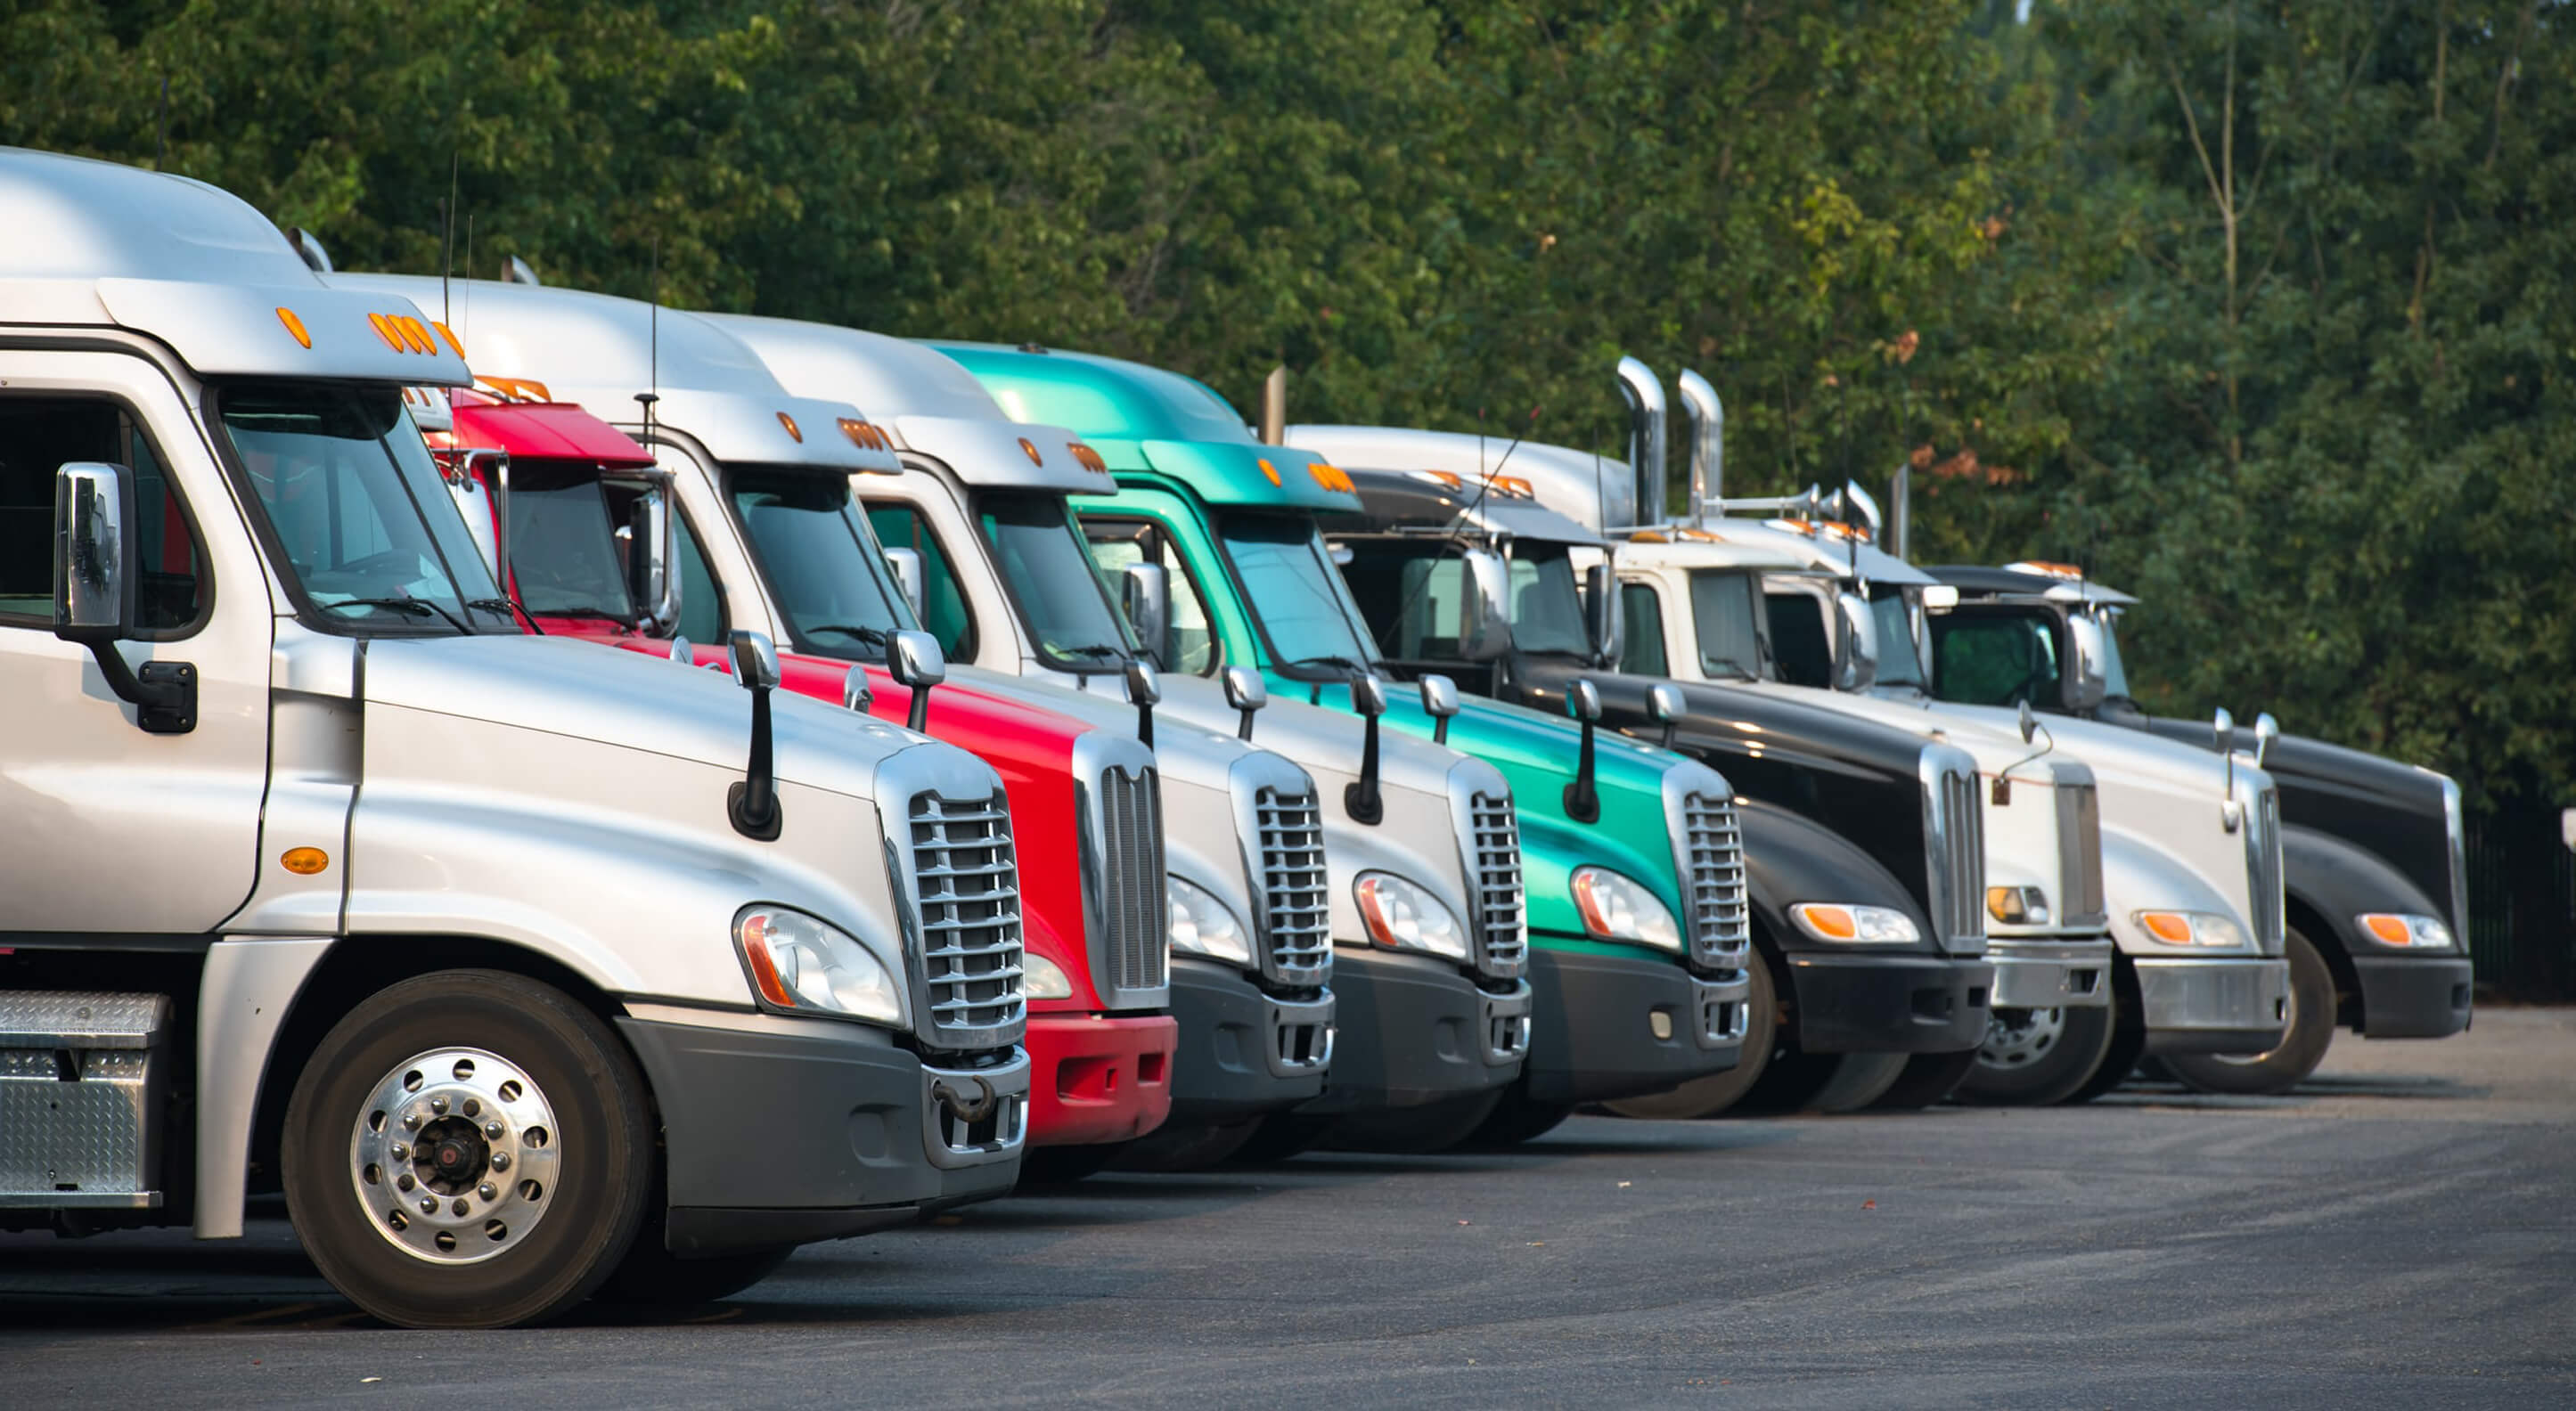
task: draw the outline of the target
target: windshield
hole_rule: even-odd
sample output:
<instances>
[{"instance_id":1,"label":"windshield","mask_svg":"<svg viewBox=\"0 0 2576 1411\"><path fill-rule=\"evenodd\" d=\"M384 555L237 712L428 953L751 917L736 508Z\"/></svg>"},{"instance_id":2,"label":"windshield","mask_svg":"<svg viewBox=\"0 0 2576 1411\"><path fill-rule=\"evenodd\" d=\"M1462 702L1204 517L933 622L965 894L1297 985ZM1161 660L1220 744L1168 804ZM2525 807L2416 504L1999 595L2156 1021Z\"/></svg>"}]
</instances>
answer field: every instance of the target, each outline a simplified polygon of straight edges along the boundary
<instances>
[{"instance_id":1,"label":"windshield","mask_svg":"<svg viewBox=\"0 0 2576 1411\"><path fill-rule=\"evenodd\" d=\"M977 499L977 523L1028 629L1045 655L1072 659L1074 666L1115 667L1133 655L1133 642L1062 496L1026 491L986 493Z\"/></svg>"},{"instance_id":2,"label":"windshield","mask_svg":"<svg viewBox=\"0 0 2576 1411\"><path fill-rule=\"evenodd\" d=\"M1346 558L1339 575L1357 599L1380 652L1399 661L1457 661L1461 654L1459 635L1467 625L1468 576L1460 542L1440 536L1358 538L1339 547ZM1570 561L1562 545L1521 544L1509 566L1509 612L1514 645L1522 651L1590 656L1589 629Z\"/></svg>"},{"instance_id":3,"label":"windshield","mask_svg":"<svg viewBox=\"0 0 2576 1411\"><path fill-rule=\"evenodd\" d=\"M1315 527L1306 517L1291 515L1236 514L1225 517L1219 534L1254 616L1283 667L1322 666L1344 671L1367 668L1373 657L1358 628L1359 617Z\"/></svg>"},{"instance_id":4,"label":"windshield","mask_svg":"<svg viewBox=\"0 0 2576 1411\"><path fill-rule=\"evenodd\" d=\"M612 521L601 481L587 468L550 470L541 463L519 462L513 466L509 497L511 571L521 603L533 616L598 617L629 624L636 617L619 551L618 530Z\"/></svg>"},{"instance_id":5,"label":"windshield","mask_svg":"<svg viewBox=\"0 0 2576 1411\"><path fill-rule=\"evenodd\" d=\"M518 630L395 389L295 384L240 384L221 388L216 398L221 428L252 489L296 589L330 624L372 631L392 628L446 632Z\"/></svg>"},{"instance_id":6,"label":"windshield","mask_svg":"<svg viewBox=\"0 0 2576 1411\"><path fill-rule=\"evenodd\" d=\"M1758 586L1752 574L1735 571L1701 570L1690 574L1692 617L1701 673L1710 677L1758 678L1761 664L1761 648L1756 611Z\"/></svg>"},{"instance_id":7,"label":"windshield","mask_svg":"<svg viewBox=\"0 0 2576 1411\"><path fill-rule=\"evenodd\" d=\"M1514 647L1522 652L1590 657L1592 647L1589 626L1570 558L1563 544L1517 543L1509 565L1510 619Z\"/></svg>"},{"instance_id":8,"label":"windshield","mask_svg":"<svg viewBox=\"0 0 2576 1411\"><path fill-rule=\"evenodd\" d=\"M2026 700L2035 705L2053 705L2060 699L2056 643L2052 620L2043 609L2024 613L1971 612L1956 610L1932 618L1937 694L1941 699L1979 705L2010 705Z\"/></svg>"},{"instance_id":9,"label":"windshield","mask_svg":"<svg viewBox=\"0 0 2576 1411\"><path fill-rule=\"evenodd\" d=\"M1920 647L1915 632L1916 615L1903 589L1881 586L1870 601L1877 633L1879 654L1876 666L1876 683L1882 686L1909 686L1920 689L1925 686Z\"/></svg>"},{"instance_id":10,"label":"windshield","mask_svg":"<svg viewBox=\"0 0 2576 1411\"><path fill-rule=\"evenodd\" d=\"M856 507L846 475L838 471L735 466L726 475L729 500L799 650L846 659L882 659L888 634L914 626L888 579L881 550Z\"/></svg>"},{"instance_id":11,"label":"windshield","mask_svg":"<svg viewBox=\"0 0 2576 1411\"><path fill-rule=\"evenodd\" d=\"M2106 607L2097 610L2095 615L2102 628L2106 682L2105 698L2126 700L2132 698L2116 634L2117 622L2122 613L2118 608Z\"/></svg>"}]
</instances>

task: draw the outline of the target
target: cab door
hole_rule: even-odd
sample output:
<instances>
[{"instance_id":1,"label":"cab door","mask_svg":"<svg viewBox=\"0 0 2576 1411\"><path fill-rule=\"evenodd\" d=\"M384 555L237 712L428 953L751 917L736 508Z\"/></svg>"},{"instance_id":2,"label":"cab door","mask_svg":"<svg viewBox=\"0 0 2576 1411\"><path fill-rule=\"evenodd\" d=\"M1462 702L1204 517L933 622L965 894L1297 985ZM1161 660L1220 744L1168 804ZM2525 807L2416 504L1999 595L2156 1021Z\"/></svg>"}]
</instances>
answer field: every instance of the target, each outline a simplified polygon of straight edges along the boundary
<instances>
[{"instance_id":1,"label":"cab door","mask_svg":"<svg viewBox=\"0 0 2576 1411\"><path fill-rule=\"evenodd\" d=\"M0 945L50 936L122 933L143 944L209 935L240 907L256 880L268 747L268 692L273 621L269 583L207 445L169 377L142 356L105 352L0 350ZM152 661L192 663L199 681L195 727L183 734L149 734L108 686L89 651L52 635L52 533L55 469L67 460L124 463L136 471L140 528L138 627L118 648L131 667Z\"/></svg>"}]
</instances>

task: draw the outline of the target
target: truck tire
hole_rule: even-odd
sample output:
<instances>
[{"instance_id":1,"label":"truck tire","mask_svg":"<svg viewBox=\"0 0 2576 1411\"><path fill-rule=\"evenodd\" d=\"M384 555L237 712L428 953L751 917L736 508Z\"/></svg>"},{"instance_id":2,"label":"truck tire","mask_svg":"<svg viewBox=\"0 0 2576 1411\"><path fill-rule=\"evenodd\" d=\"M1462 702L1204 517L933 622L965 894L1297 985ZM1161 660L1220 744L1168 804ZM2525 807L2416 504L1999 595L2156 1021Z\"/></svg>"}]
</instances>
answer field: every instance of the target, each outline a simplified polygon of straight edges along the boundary
<instances>
[{"instance_id":1,"label":"truck tire","mask_svg":"<svg viewBox=\"0 0 2576 1411\"><path fill-rule=\"evenodd\" d=\"M1348 1114L1337 1119L1320 1144L1336 1149L1406 1155L1426 1155L1446 1151L1466 1141L1499 1106L1505 1089L1500 1087L1449 1097L1415 1107Z\"/></svg>"},{"instance_id":2,"label":"truck tire","mask_svg":"<svg viewBox=\"0 0 2576 1411\"><path fill-rule=\"evenodd\" d=\"M1018 1185L1023 1188L1035 1185L1056 1185L1077 1183L1101 1171L1125 1148L1126 1143L1091 1144L1025 1148Z\"/></svg>"},{"instance_id":3,"label":"truck tire","mask_svg":"<svg viewBox=\"0 0 2576 1411\"><path fill-rule=\"evenodd\" d=\"M298 1076L285 1116L281 1162L288 1212L301 1241L323 1276L366 1312L388 1323L415 1328L495 1328L544 1321L590 1296L628 1256L657 1185L657 1153L644 1082L622 1044L598 1017L555 988L507 972L458 969L400 981L358 1003L326 1034Z\"/></svg>"},{"instance_id":4,"label":"truck tire","mask_svg":"<svg viewBox=\"0 0 2576 1411\"><path fill-rule=\"evenodd\" d=\"M1868 1106L1872 1111L1919 1111L1951 1096L1976 1065L1978 1053L1975 1049L1952 1053L1912 1055L1894 1083Z\"/></svg>"},{"instance_id":5,"label":"truck tire","mask_svg":"<svg viewBox=\"0 0 2576 1411\"><path fill-rule=\"evenodd\" d=\"M1974 1053L1975 1065L1957 1091L1962 1101L1983 1105L2044 1106L2068 1101L2095 1075L2112 1049L2117 1016L2113 1006L2083 1008L2007 1008L1993 1012L1984 1044Z\"/></svg>"},{"instance_id":6,"label":"truck tire","mask_svg":"<svg viewBox=\"0 0 2576 1411\"><path fill-rule=\"evenodd\" d=\"M1911 1055L1903 1053L1847 1053L1814 1055L1793 1053L1775 1061L1766 1077L1733 1110L1746 1115L1778 1115L1791 1113L1846 1114L1864 1109L1889 1089L1904 1072Z\"/></svg>"},{"instance_id":7,"label":"truck tire","mask_svg":"<svg viewBox=\"0 0 2576 1411\"><path fill-rule=\"evenodd\" d=\"M1323 1138L1332 1124L1332 1119L1298 1115L1294 1113L1276 1113L1259 1120L1252 1133L1234 1154L1233 1159L1237 1164L1266 1164L1285 1161L1314 1148Z\"/></svg>"},{"instance_id":8,"label":"truck tire","mask_svg":"<svg viewBox=\"0 0 2576 1411\"><path fill-rule=\"evenodd\" d=\"M1746 970L1749 984L1747 1029L1736 1068L1688 1081L1667 1092L1604 1102L1600 1107L1614 1115L1643 1120L1689 1120L1713 1117L1728 1110L1756 1085L1772 1062L1779 1043L1778 1008L1774 983L1767 965L1756 952Z\"/></svg>"},{"instance_id":9,"label":"truck tire","mask_svg":"<svg viewBox=\"0 0 2576 1411\"><path fill-rule=\"evenodd\" d=\"M2090 1102L2118 1088L2136 1070L2146 1044L2142 1016L2115 997L2112 1033L2107 1051L2092 1073L2064 1100L2069 1103Z\"/></svg>"},{"instance_id":10,"label":"truck tire","mask_svg":"<svg viewBox=\"0 0 2576 1411\"><path fill-rule=\"evenodd\" d=\"M2312 944L2294 928L2286 933L2284 954L2289 963L2289 1025L2279 1046L2256 1055L2163 1054L2161 1063L2176 1079L2196 1091L2220 1094L2265 1095L2287 1092L2312 1072L2321 1061L2333 1040L2336 1004L2332 974Z\"/></svg>"},{"instance_id":11,"label":"truck tire","mask_svg":"<svg viewBox=\"0 0 2576 1411\"><path fill-rule=\"evenodd\" d=\"M1224 1124L1166 1124L1148 1135L1125 1144L1109 1163L1115 1170L1167 1173L1203 1171L1224 1163L1250 1141L1262 1124L1257 1117Z\"/></svg>"},{"instance_id":12,"label":"truck tire","mask_svg":"<svg viewBox=\"0 0 2576 1411\"><path fill-rule=\"evenodd\" d=\"M1574 1111L1572 1103L1539 1103L1529 1099L1525 1079L1517 1081L1507 1088L1493 1110L1466 1139L1464 1145L1478 1149L1497 1150L1518 1146L1550 1131L1565 1121Z\"/></svg>"}]
</instances>

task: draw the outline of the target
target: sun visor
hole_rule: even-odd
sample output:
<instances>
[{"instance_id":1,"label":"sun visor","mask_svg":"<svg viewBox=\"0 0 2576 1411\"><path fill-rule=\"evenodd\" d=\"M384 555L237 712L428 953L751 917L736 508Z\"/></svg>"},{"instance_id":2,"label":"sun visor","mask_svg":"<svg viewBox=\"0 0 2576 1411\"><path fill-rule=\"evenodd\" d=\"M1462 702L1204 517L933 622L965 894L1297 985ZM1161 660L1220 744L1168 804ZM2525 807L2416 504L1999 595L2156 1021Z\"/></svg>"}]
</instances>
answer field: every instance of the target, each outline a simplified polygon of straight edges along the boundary
<instances>
[{"instance_id":1,"label":"sun visor","mask_svg":"<svg viewBox=\"0 0 2576 1411\"><path fill-rule=\"evenodd\" d=\"M454 433L460 445L500 449L518 458L588 461L607 466L640 467L652 464L651 455L634 440L581 407L558 404L503 404L457 406L453 411Z\"/></svg>"},{"instance_id":2,"label":"sun visor","mask_svg":"<svg viewBox=\"0 0 2576 1411\"><path fill-rule=\"evenodd\" d=\"M1112 494L1118 488L1103 462L1094 457L1089 467L1074 449L1080 440L1062 428L992 419L904 415L893 419L895 429L904 446L942 461L966 483L982 488L1025 488L1075 494Z\"/></svg>"},{"instance_id":3,"label":"sun visor","mask_svg":"<svg viewBox=\"0 0 2576 1411\"><path fill-rule=\"evenodd\" d=\"M1330 512L1359 512L1361 501L1348 477L1313 454L1290 447L1238 442L1145 440L1140 447L1150 469L1181 480L1210 503L1302 508Z\"/></svg>"},{"instance_id":4,"label":"sun visor","mask_svg":"<svg viewBox=\"0 0 2576 1411\"><path fill-rule=\"evenodd\" d=\"M418 386L464 386L472 379L453 339L399 294L330 289L313 282L299 286L234 285L125 278L97 279L96 295L118 325L150 335L170 347L199 376L248 376L379 381Z\"/></svg>"}]
</instances>

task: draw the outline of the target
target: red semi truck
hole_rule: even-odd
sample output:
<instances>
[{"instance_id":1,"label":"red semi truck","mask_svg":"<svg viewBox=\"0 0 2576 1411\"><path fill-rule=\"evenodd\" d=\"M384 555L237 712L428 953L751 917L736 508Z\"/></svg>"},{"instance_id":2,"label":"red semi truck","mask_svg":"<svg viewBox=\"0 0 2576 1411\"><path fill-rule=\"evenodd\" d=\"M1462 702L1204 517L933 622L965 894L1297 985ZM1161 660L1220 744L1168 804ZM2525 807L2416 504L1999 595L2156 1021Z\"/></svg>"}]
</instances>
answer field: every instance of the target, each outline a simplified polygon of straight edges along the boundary
<instances>
[{"instance_id":1,"label":"red semi truck","mask_svg":"<svg viewBox=\"0 0 2576 1411\"><path fill-rule=\"evenodd\" d=\"M837 584L844 621L827 627L809 618L779 635L780 686L920 730L979 755L1003 777L1022 871L1031 1072L1027 1146L1061 1153L1054 1169L1075 1175L1093 1165L1084 1152L1126 1144L1160 1127L1169 1111L1177 1025L1170 1013L1159 799L1151 751L1133 737L945 680L936 645L914 633L879 565L871 603L855 601L849 581ZM707 538L722 536L726 552L768 556L774 575L792 574L784 535L763 544L759 521L798 514L792 506L804 489L846 497L850 472L900 471L891 455L871 448L850 409L777 396L750 407L745 393L688 386L693 361L664 327L653 377L665 416L648 432L662 456L529 377L497 377L455 397L449 430L427 434L478 545L509 568L502 587L537 630L730 670L718 621L741 626L762 580L709 574ZM855 662L797 649L797 636L837 630L878 637L885 662ZM727 523L684 511L673 476L716 473L725 471ZM591 313L608 306L607 327L650 320L644 306L566 291L514 290ZM470 346L510 348L493 286L474 291L482 318L457 329ZM972 900L973 878L954 878L950 894ZM682 629L704 619L696 642Z\"/></svg>"}]
</instances>

